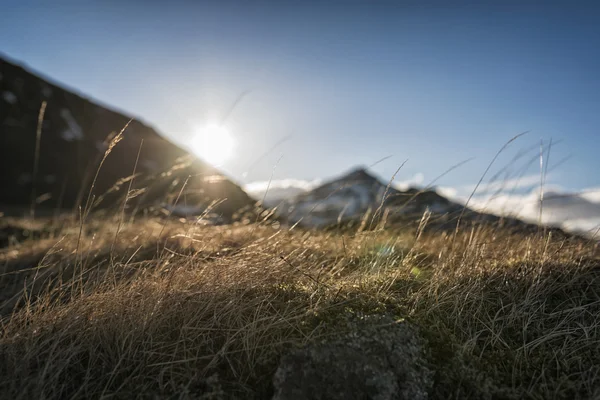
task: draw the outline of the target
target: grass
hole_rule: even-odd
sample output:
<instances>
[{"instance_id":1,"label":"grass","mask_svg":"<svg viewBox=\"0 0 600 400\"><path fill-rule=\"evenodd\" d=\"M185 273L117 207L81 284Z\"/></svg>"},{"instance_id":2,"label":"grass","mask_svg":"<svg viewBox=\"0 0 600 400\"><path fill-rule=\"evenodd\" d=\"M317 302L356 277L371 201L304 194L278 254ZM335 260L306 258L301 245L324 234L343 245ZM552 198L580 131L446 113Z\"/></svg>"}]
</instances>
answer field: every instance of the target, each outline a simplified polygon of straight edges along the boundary
<instances>
[{"instance_id":1,"label":"grass","mask_svg":"<svg viewBox=\"0 0 600 400\"><path fill-rule=\"evenodd\" d=\"M272 377L282 354L289 348L342 334L346 315L385 314L417 324L430 345L430 363L436 374L432 398L592 398L600 395L600 253L594 243L578 238L553 238L551 234L519 234L488 226L463 227L456 235L420 229L316 232L288 229L266 223L209 227L187 221L148 218L119 224L123 217L90 214L83 229L79 224L64 222L46 233L0 250L0 317L0 394L12 399L117 398L270 398Z\"/></svg>"}]
</instances>

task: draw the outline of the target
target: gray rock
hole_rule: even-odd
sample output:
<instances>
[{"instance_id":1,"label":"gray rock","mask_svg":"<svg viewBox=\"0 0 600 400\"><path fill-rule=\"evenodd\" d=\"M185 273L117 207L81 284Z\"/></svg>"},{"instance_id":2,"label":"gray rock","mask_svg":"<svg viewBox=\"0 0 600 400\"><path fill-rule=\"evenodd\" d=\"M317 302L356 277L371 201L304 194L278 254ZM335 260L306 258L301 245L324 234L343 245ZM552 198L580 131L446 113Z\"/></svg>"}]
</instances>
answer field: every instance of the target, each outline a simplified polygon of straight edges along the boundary
<instances>
[{"instance_id":1,"label":"gray rock","mask_svg":"<svg viewBox=\"0 0 600 400\"><path fill-rule=\"evenodd\" d=\"M428 368L425 358L422 340L418 335L417 329L405 322L394 322L388 318L379 318L374 321L370 319L355 325L349 334L333 341L309 345L304 348L295 350L284 356L274 377L274 400L302 400L371 399L375 400L402 399L418 400L427 398L432 385L433 374Z\"/></svg>"}]
</instances>

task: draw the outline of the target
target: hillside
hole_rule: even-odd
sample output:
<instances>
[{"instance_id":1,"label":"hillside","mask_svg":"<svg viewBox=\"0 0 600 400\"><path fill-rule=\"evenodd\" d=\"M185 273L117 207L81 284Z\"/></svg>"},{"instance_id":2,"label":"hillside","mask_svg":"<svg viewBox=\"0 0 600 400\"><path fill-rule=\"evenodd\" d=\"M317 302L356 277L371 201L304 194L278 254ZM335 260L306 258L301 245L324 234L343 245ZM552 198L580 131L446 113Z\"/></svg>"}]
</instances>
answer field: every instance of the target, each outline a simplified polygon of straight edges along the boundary
<instances>
[{"instance_id":1,"label":"hillside","mask_svg":"<svg viewBox=\"0 0 600 400\"><path fill-rule=\"evenodd\" d=\"M83 399L104 397L154 399L439 399L458 398L491 399L595 399L600 389L600 322L600 254L595 244L578 238L558 239L552 235L511 233L495 227L462 230L455 236L427 231L325 232L281 229L267 221L252 225L208 226L174 220L140 219L120 225L117 217L87 220L82 233L79 224L59 226L47 239L28 238L0 250L0 318L0 392L7 398Z\"/></svg>"},{"instance_id":2,"label":"hillside","mask_svg":"<svg viewBox=\"0 0 600 400\"><path fill-rule=\"evenodd\" d=\"M128 200L131 209L153 207L174 203L179 196L179 204L188 206L174 211L201 213L212 204L211 210L224 220L230 220L235 212L244 207L252 207L253 201L240 188L221 173L167 140L152 128L137 120L130 121L131 117L109 109L38 76L22 67L0 58L0 171L0 213L13 214L28 210L33 202L38 210L75 210L88 204L95 204L96 208L111 207L122 202L129 186L129 180L134 177ZM46 104L41 130L36 172L36 133L41 105Z\"/></svg>"}]
</instances>

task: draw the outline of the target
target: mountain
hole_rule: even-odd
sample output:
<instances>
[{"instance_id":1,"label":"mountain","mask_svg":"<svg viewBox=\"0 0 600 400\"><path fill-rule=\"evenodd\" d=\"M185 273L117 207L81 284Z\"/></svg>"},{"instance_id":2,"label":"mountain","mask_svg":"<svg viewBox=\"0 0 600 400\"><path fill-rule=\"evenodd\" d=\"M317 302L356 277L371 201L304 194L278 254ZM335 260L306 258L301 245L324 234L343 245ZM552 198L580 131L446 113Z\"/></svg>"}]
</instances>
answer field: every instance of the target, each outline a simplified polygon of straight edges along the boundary
<instances>
[{"instance_id":1,"label":"mountain","mask_svg":"<svg viewBox=\"0 0 600 400\"><path fill-rule=\"evenodd\" d=\"M291 223L299 223L304 226L320 227L362 218L368 213L380 212L389 206L404 205L406 197L415 194L410 191L404 192L399 191L382 183L363 168L356 168L340 178L326 183L312 190L293 197L283 202L279 208L282 215ZM440 211L455 207L446 199L433 192L425 192L405 207L402 214L425 211L424 205Z\"/></svg>"},{"instance_id":2,"label":"mountain","mask_svg":"<svg viewBox=\"0 0 600 400\"><path fill-rule=\"evenodd\" d=\"M252 207L254 202L242 189L218 171L167 140L152 128L134 119L119 136L131 117L105 107L38 76L20 66L0 58L0 184L0 214L29 208L33 197L37 210L65 209L76 210L79 205L94 204L100 208L107 208L120 203L127 192L131 177L135 173L128 202L131 208L144 208L173 203L179 197L178 205L169 209L178 214L199 213L213 205L211 209L221 220L230 220L238 210ZM43 102L46 102L39 145L39 154L35 176L34 169L38 116ZM95 183L94 176L99 169Z\"/></svg>"},{"instance_id":3,"label":"mountain","mask_svg":"<svg viewBox=\"0 0 600 400\"><path fill-rule=\"evenodd\" d=\"M472 210L452 201L432 190L413 188L399 190L381 181L362 167L353 170L341 177L328 182L310 191L297 195L282 202L278 208L279 215L289 223L307 227L323 227L356 223L367 223L372 227L385 221L385 226L410 225L417 225L427 211L429 228L454 229L459 218L462 214L461 224L470 224L475 222L499 224L506 228L537 230L537 225L529 224L513 218L497 216Z\"/></svg>"}]
</instances>

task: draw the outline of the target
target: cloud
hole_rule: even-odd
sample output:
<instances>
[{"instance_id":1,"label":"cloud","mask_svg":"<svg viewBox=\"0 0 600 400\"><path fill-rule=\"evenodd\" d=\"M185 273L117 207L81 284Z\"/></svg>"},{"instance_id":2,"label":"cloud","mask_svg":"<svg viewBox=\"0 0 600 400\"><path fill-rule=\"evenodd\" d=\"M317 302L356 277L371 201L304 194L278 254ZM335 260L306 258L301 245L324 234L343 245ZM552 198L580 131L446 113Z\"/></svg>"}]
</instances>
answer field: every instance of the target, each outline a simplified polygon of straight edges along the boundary
<instances>
[{"instance_id":1,"label":"cloud","mask_svg":"<svg viewBox=\"0 0 600 400\"><path fill-rule=\"evenodd\" d=\"M322 183L321 179L310 180L292 179L279 179L281 180L261 181L253 182L245 185L244 190L251 196L258 200L264 200L265 204L271 206L275 205L285 199L290 198L304 192L314 189Z\"/></svg>"},{"instance_id":2,"label":"cloud","mask_svg":"<svg viewBox=\"0 0 600 400\"><path fill-rule=\"evenodd\" d=\"M399 190L406 190L411 187L419 186L423 184L425 178L423 173L416 173L411 179L403 181L396 181L392 182L392 187L393 187Z\"/></svg>"},{"instance_id":3,"label":"cloud","mask_svg":"<svg viewBox=\"0 0 600 400\"><path fill-rule=\"evenodd\" d=\"M488 191L481 193L477 192L470 200L468 206L479 211L500 215L514 216L525 221L537 223L541 220L543 224L561 227L566 230L589 234L598 236L600 224L600 188L590 188L577 192L569 191L557 185L547 185L544 191L543 199L541 200L539 186L525 193L515 193L511 190L499 191L495 193ZM462 189L450 188L437 188L439 193L457 202L465 204L470 194Z\"/></svg>"},{"instance_id":4,"label":"cloud","mask_svg":"<svg viewBox=\"0 0 600 400\"><path fill-rule=\"evenodd\" d=\"M282 189L295 188L306 191L311 190L321 184L322 180L320 179L311 180L291 179L279 179L281 180L261 181L253 182L245 185L244 188L249 193L253 192L255 193L259 192L263 192L267 190L267 188L272 189Z\"/></svg>"},{"instance_id":5,"label":"cloud","mask_svg":"<svg viewBox=\"0 0 600 400\"><path fill-rule=\"evenodd\" d=\"M474 191L476 187L479 194L490 193L506 190L513 190L531 188L540 185L540 174L533 174L520 177L499 180L495 180L488 182L483 182L478 188L476 184L471 184L460 187L461 190L470 193ZM546 176L544 180L549 180L550 176Z\"/></svg>"}]
</instances>

